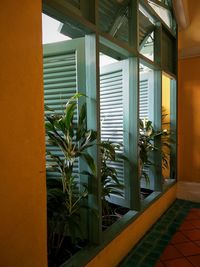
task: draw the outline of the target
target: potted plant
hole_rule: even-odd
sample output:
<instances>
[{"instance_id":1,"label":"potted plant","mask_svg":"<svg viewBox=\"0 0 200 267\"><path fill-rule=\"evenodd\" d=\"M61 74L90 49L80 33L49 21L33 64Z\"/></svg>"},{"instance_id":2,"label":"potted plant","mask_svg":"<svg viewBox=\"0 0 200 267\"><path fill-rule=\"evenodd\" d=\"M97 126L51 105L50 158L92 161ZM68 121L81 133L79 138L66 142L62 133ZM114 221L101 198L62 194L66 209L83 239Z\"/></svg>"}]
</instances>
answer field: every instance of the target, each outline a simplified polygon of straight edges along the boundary
<instances>
[{"instance_id":1,"label":"potted plant","mask_svg":"<svg viewBox=\"0 0 200 267\"><path fill-rule=\"evenodd\" d=\"M122 190L124 187L124 185L120 183L116 169L112 166L112 162L117 162L123 159L126 160L126 157L120 153L116 152L121 149L122 145L120 143L112 142L108 140L109 141L103 141L100 143L101 159L101 186L102 212L103 217L102 222L103 229L105 229L115 222L115 221L119 219L119 216L116 216L112 207L109 201L111 194L116 194L114 195L122 196Z\"/></svg>"},{"instance_id":2,"label":"potted plant","mask_svg":"<svg viewBox=\"0 0 200 267\"><path fill-rule=\"evenodd\" d=\"M51 158L52 162L47 167L47 169L56 172L59 177L47 178L47 199L48 221L48 246L49 266L58 266L74 253L77 249L77 244L79 244L81 239L81 230L79 226L81 217L81 211L84 201L88 196L87 186L81 183L75 171L75 163L80 157L84 160L92 173L96 174L96 168L93 159L87 150L89 147L93 146L96 139L96 132L90 129L87 129L86 118L86 106L84 103L80 109L77 120L74 119L77 114L77 99L84 96L78 93L68 100L63 114L58 114L47 107L48 110L51 110L51 114L46 116L46 131L48 138L48 142L51 146L47 150L47 155ZM54 152L52 146L56 147L59 151L59 155Z\"/></svg>"},{"instance_id":3,"label":"potted plant","mask_svg":"<svg viewBox=\"0 0 200 267\"><path fill-rule=\"evenodd\" d=\"M150 185L150 179L148 174L148 170L151 165L153 165L153 163L151 160L151 156L153 151L158 149L155 145L155 140L160 136L164 136L168 135L168 133L167 129L156 131L154 129L151 121L141 120L140 118L139 125L139 140L138 144L139 148L139 163L140 177L142 177L145 179L147 187L151 186ZM147 195L154 191L147 188L145 190L141 189L146 192L142 195ZM162 157L164 161L162 150L161 152L162 156Z\"/></svg>"},{"instance_id":4,"label":"potted plant","mask_svg":"<svg viewBox=\"0 0 200 267\"><path fill-rule=\"evenodd\" d=\"M113 163L122 160L127 160L127 158L122 154L118 152L121 148L122 144L114 142L107 140L108 141L103 141L98 144L100 148L101 166L101 189L102 211L102 227L104 230L106 229L117 220L120 219L118 218L120 217L115 215L113 205L109 201L110 196L113 194L120 196L123 196L122 191L124 187L124 185L120 183L116 169L112 166ZM92 177L94 174L90 172L85 171L84 174L85 174Z\"/></svg>"},{"instance_id":5,"label":"potted plant","mask_svg":"<svg viewBox=\"0 0 200 267\"><path fill-rule=\"evenodd\" d=\"M172 130L170 128L170 119L169 115L166 110L166 108L162 107L162 127L166 129L167 129L167 134L166 134L161 137L162 147L162 172L163 178L164 180L169 178L170 168L171 168L170 163L170 152L173 147L174 142L173 135L174 134Z\"/></svg>"}]
</instances>

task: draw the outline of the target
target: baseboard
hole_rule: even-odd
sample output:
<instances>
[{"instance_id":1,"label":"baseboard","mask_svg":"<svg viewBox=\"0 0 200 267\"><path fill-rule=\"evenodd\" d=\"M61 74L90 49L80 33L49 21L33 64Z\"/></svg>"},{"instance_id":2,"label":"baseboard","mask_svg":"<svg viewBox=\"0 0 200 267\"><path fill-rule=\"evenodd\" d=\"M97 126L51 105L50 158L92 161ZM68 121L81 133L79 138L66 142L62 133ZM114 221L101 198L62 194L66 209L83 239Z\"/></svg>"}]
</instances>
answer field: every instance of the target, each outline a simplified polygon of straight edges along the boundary
<instances>
[{"instance_id":1,"label":"baseboard","mask_svg":"<svg viewBox=\"0 0 200 267\"><path fill-rule=\"evenodd\" d=\"M178 182L177 185L177 198L180 199L187 200L195 202L199 202L200 204L200 183L190 182Z\"/></svg>"}]
</instances>

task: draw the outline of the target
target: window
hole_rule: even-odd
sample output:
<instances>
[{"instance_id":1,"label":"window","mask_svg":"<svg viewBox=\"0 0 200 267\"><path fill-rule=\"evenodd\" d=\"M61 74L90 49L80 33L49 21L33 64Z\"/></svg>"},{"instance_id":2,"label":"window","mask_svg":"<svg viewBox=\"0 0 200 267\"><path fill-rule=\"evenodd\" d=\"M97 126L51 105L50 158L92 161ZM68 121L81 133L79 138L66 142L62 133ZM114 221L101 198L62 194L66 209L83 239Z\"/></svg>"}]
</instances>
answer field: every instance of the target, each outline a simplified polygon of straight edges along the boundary
<instances>
[{"instance_id":1,"label":"window","mask_svg":"<svg viewBox=\"0 0 200 267\"><path fill-rule=\"evenodd\" d=\"M86 105L85 118L86 128L97 132L92 144L84 151L90 155L84 158L77 156L71 176L75 175L78 185L75 192L83 192L83 187L87 188L86 196L81 203L88 209L81 209L79 220L85 244L96 245L112 237L133 219L136 213L144 209L154 198L163 194L165 187L170 185L176 178L176 71L176 36L169 28L172 18L167 21L168 16L162 14L162 19L157 16L149 4L158 12L154 7L155 3L163 8L170 8L170 1L142 1L110 0L89 1L89 9L84 1L54 1L46 0L44 6L44 13L49 15L43 15L43 24L47 22L48 26L43 28L44 78L45 103L50 109L46 111L46 115L52 114L53 108L60 117L64 113L66 101L75 94L79 92L87 96L71 101L76 104L76 112L74 118L75 134L78 130L77 126L82 105ZM114 208L124 208L124 218L110 223L108 228L104 231L103 220L104 222L105 202L108 210L114 215ZM46 147L55 155L64 159L65 155L60 155L60 149L53 142ZM110 172L102 183L102 166L106 167ZM105 157L105 152L102 148L117 155L118 159ZM54 170L47 173L48 178L54 179L59 174ZM173 141L167 149L163 145L173 137ZM47 155L47 164L52 165L52 157ZM146 141L148 146L142 155L141 151ZM167 141L165 129L170 134ZM91 161L94 162L95 168L91 167ZM163 153L167 154L165 162ZM45 31L49 31L48 38ZM92 168L96 170L92 174Z\"/></svg>"}]
</instances>

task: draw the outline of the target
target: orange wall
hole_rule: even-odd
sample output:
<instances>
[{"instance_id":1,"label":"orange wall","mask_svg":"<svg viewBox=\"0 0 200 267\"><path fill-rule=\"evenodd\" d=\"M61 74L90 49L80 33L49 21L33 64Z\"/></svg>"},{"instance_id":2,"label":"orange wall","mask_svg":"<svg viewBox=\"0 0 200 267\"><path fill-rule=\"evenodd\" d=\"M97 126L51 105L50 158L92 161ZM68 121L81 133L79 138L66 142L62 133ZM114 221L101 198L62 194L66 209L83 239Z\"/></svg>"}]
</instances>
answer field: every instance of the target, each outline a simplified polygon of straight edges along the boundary
<instances>
[{"instance_id":1,"label":"orange wall","mask_svg":"<svg viewBox=\"0 0 200 267\"><path fill-rule=\"evenodd\" d=\"M41 13L41 0L12 0L1 3L0 14L0 32L1 36L0 49L1 53L0 76L0 106L1 120L0 143L0 171L1 175L0 182L0 266L5 267L43 267L47 266L46 252L46 204L45 181L45 149L44 138L43 105L42 66Z\"/></svg>"},{"instance_id":2,"label":"orange wall","mask_svg":"<svg viewBox=\"0 0 200 267\"><path fill-rule=\"evenodd\" d=\"M179 33L179 55L185 58L179 59L179 68L178 85L179 89L178 104L178 137L179 141L178 152L178 177L180 181L200 182L200 144L199 140L200 136L200 101L199 103L200 95L200 76L199 72L200 66L200 1L192 0L184 0L184 5L189 16L190 24L188 28L180 32Z\"/></svg>"},{"instance_id":3,"label":"orange wall","mask_svg":"<svg viewBox=\"0 0 200 267\"><path fill-rule=\"evenodd\" d=\"M188 1L184 1L184 6L186 9L186 13L188 13L189 17L190 24L188 28L183 31L180 32L179 37L179 50L181 49L186 53L188 54L189 53L188 49L194 49L200 51L199 47L200 39L200 1L198 0L186 0Z\"/></svg>"},{"instance_id":4,"label":"orange wall","mask_svg":"<svg viewBox=\"0 0 200 267\"><path fill-rule=\"evenodd\" d=\"M184 59L179 60L179 76L178 81L179 81L178 114L178 136L179 140L178 153L178 163L179 161L178 170L179 168L178 176L179 180L184 181L196 182L200 182L200 72L199 74L200 66L200 57Z\"/></svg>"}]
</instances>

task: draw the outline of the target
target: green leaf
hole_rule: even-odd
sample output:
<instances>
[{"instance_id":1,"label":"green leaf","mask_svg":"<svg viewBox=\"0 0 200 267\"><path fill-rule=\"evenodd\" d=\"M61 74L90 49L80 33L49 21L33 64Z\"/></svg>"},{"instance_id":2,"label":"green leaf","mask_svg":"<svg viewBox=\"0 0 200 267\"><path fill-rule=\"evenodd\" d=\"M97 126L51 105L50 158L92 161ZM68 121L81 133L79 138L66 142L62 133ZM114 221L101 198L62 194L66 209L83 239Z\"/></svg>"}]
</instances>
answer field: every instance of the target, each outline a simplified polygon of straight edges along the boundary
<instances>
[{"instance_id":1,"label":"green leaf","mask_svg":"<svg viewBox=\"0 0 200 267\"><path fill-rule=\"evenodd\" d=\"M45 129L48 131L54 131L54 125L52 123L48 122L46 122L45 125Z\"/></svg>"},{"instance_id":2,"label":"green leaf","mask_svg":"<svg viewBox=\"0 0 200 267\"><path fill-rule=\"evenodd\" d=\"M44 108L46 111L50 111L55 112L55 110L51 108L47 105L45 103Z\"/></svg>"},{"instance_id":3,"label":"green leaf","mask_svg":"<svg viewBox=\"0 0 200 267\"><path fill-rule=\"evenodd\" d=\"M152 121L147 121L146 125L146 129L148 132L149 129L153 129L152 125Z\"/></svg>"},{"instance_id":4,"label":"green leaf","mask_svg":"<svg viewBox=\"0 0 200 267\"><path fill-rule=\"evenodd\" d=\"M90 154L86 153L81 153L81 158L82 156L87 163L90 169L95 176L96 174L96 167L94 161L94 160Z\"/></svg>"},{"instance_id":5,"label":"green leaf","mask_svg":"<svg viewBox=\"0 0 200 267\"><path fill-rule=\"evenodd\" d=\"M72 96L68 101L66 105L67 108L68 104L74 100L75 100L83 96L86 97L86 95L82 93L77 92L77 93Z\"/></svg>"},{"instance_id":6,"label":"green leaf","mask_svg":"<svg viewBox=\"0 0 200 267\"><path fill-rule=\"evenodd\" d=\"M144 170L142 173L143 177L144 176L146 183L146 184L149 189L150 185L150 179L148 175Z\"/></svg>"},{"instance_id":7,"label":"green leaf","mask_svg":"<svg viewBox=\"0 0 200 267\"><path fill-rule=\"evenodd\" d=\"M79 125L82 125L84 121L86 118L86 103L84 103L81 108L79 115Z\"/></svg>"},{"instance_id":8,"label":"green leaf","mask_svg":"<svg viewBox=\"0 0 200 267\"><path fill-rule=\"evenodd\" d=\"M73 102L75 103L68 104L65 111L65 118L64 118L66 129L69 130L72 124L73 117L74 117L77 105L77 103Z\"/></svg>"},{"instance_id":9,"label":"green leaf","mask_svg":"<svg viewBox=\"0 0 200 267\"><path fill-rule=\"evenodd\" d=\"M139 127L142 131L144 129L144 125L142 119L139 119Z\"/></svg>"}]
</instances>

